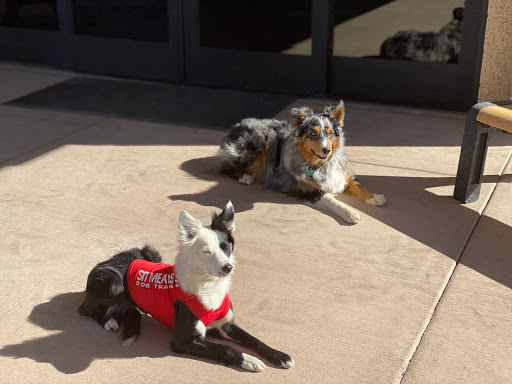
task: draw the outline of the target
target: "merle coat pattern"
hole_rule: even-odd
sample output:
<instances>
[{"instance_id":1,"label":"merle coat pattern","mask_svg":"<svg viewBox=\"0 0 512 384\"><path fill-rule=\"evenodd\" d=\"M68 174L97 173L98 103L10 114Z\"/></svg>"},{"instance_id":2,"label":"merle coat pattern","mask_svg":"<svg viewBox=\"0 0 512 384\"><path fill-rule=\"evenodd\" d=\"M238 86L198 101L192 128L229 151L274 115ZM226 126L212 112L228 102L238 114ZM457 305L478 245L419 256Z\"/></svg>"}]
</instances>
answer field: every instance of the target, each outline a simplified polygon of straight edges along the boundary
<instances>
[{"instance_id":1,"label":"merle coat pattern","mask_svg":"<svg viewBox=\"0 0 512 384\"><path fill-rule=\"evenodd\" d=\"M423 32L412 30L400 31L385 40L381 47L380 58L405 60L425 62L433 62L456 63L458 62L461 47L462 29L464 8L460 7L453 10L453 20L442 28L439 32Z\"/></svg>"},{"instance_id":2,"label":"merle coat pattern","mask_svg":"<svg viewBox=\"0 0 512 384\"><path fill-rule=\"evenodd\" d=\"M383 195L376 195L366 190L357 180L353 172L348 166L345 152L344 125L345 107L341 100L338 105L326 108L322 113L315 113L308 107L291 109L291 125L287 121L247 118L232 127L222 142L216 158L219 171L235 178L241 183L250 184L255 180L262 183L269 188L302 199L308 204L331 211L350 223L357 223L360 219L359 212L333 197L342 193L353 195L374 206L382 206L386 202Z\"/></svg>"}]
</instances>

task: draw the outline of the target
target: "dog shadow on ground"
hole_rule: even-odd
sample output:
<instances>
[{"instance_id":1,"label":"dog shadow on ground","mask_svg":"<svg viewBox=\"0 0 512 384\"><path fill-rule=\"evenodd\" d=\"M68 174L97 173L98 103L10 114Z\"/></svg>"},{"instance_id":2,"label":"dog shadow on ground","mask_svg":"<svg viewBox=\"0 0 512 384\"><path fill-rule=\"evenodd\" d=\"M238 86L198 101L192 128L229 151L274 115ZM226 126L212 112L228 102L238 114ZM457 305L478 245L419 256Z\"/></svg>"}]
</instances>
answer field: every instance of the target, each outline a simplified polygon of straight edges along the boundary
<instances>
[{"instance_id":1,"label":"dog shadow on ground","mask_svg":"<svg viewBox=\"0 0 512 384\"><path fill-rule=\"evenodd\" d=\"M230 177L218 174L215 169L213 164L214 160L210 157L188 160L180 165L180 169L186 172L195 178L207 181L216 182L215 186L204 192L178 195L171 195L167 197L174 201L185 201L194 202L203 206L212 206L221 207L225 205L227 198L231 200L237 213L248 211L254 208L255 203L296 204L304 204L301 200L287 195L266 189L263 185L257 182L249 186L238 182ZM347 223L333 213L324 210L320 211L325 214L342 225L352 225Z\"/></svg>"},{"instance_id":2,"label":"dog shadow on ground","mask_svg":"<svg viewBox=\"0 0 512 384\"><path fill-rule=\"evenodd\" d=\"M85 297L85 292L73 292L63 294L53 297L50 301L35 306L28 319L32 323L50 332L48 336L27 340L19 344L7 345L0 349L0 355L4 356L23 357L32 359L38 362L52 364L58 371L68 374L78 373L88 368L92 361L96 359L133 358L138 356L161 357L169 355L169 343L162 343L161 340L166 340L164 334L165 330L158 326L146 327L150 329L140 338L138 346L123 347L117 335L106 331L92 319L78 315L77 309Z\"/></svg>"},{"instance_id":3,"label":"dog shadow on ground","mask_svg":"<svg viewBox=\"0 0 512 384\"><path fill-rule=\"evenodd\" d=\"M423 177L362 175L358 174L358 180L372 192L385 194L388 204L383 207L373 207L351 196L342 195L337 198L362 212L361 226L370 217L428 246L454 260L459 261L461 254L477 222L496 233L501 233L500 238L512 238L512 228L504 223L487 216L480 216L479 212L460 203L452 197L456 177L445 175ZM204 206L224 206L227 195L232 201L238 213L253 209L255 203L259 202L281 204L303 204L300 200L266 189L260 184L256 183L250 186L240 184L236 180L216 174L212 166L212 158L200 158L184 162L180 168L196 178L217 183L209 189L196 194L176 195L168 196L173 200L191 201ZM502 266L507 261L500 256L500 249L508 249L505 244L489 240L490 248L495 248L494 254L498 259L494 262L480 262L472 261L468 266L489 277L507 286L512 287L512 277L502 271L509 269ZM343 225L349 225L332 213L319 209L317 210ZM487 176L483 177L483 184L496 182L497 176ZM501 183L512 179L511 175L502 175ZM460 263L467 264L463 257ZM512 267L512 263L507 263L508 267Z\"/></svg>"},{"instance_id":4,"label":"dog shadow on ground","mask_svg":"<svg viewBox=\"0 0 512 384\"><path fill-rule=\"evenodd\" d=\"M106 331L97 323L89 317L80 316L77 311L85 296L85 292L72 292L55 296L49 301L38 305L34 307L28 319L32 323L51 333L47 336L24 341L18 344L7 345L0 348L0 356L19 358L29 358L40 363L47 363L52 365L59 371L66 374L74 374L86 370L95 359L130 359L138 357L163 358L182 358L199 360L211 364L217 364L215 362L186 354L177 354L171 351L172 332L153 318L143 316L142 323L142 334L135 343L127 347L123 347L117 333L111 333ZM244 352L245 350L235 344L215 339L215 342L229 344ZM237 367L230 367L241 372L249 372Z\"/></svg>"}]
</instances>

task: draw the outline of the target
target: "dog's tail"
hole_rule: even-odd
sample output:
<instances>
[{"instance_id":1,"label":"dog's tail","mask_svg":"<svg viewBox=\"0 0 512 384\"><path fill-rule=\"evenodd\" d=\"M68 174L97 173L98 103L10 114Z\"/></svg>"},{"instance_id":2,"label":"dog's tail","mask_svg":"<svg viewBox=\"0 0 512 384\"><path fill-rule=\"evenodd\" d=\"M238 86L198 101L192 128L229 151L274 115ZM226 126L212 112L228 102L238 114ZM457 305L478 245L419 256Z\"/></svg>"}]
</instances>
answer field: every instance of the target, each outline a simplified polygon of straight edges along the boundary
<instances>
[{"instance_id":1,"label":"dog's tail","mask_svg":"<svg viewBox=\"0 0 512 384\"><path fill-rule=\"evenodd\" d=\"M162 257L160 256L159 252L155 250L155 249L148 245L145 245L140 251L141 256L144 260L156 263L160 263L162 261Z\"/></svg>"}]
</instances>

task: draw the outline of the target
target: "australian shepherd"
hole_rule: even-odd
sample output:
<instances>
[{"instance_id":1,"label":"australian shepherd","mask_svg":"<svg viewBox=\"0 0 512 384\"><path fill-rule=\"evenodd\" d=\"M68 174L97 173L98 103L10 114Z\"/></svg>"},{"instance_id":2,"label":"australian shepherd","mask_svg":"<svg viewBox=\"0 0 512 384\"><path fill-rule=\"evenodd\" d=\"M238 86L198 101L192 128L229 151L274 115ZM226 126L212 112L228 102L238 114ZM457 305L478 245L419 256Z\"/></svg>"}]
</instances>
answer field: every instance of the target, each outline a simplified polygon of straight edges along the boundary
<instances>
[{"instance_id":1,"label":"australian shepherd","mask_svg":"<svg viewBox=\"0 0 512 384\"><path fill-rule=\"evenodd\" d=\"M448 23L438 32L424 32L413 30L409 30L399 31L392 36L386 39L381 46L380 54L380 58L405 60L425 62L433 62L458 63L460 54L461 45L464 8L460 7L453 9L453 20Z\"/></svg>"},{"instance_id":2,"label":"australian shepherd","mask_svg":"<svg viewBox=\"0 0 512 384\"><path fill-rule=\"evenodd\" d=\"M220 215L214 214L211 226L203 227L200 221L184 211L179 216L179 251L174 265L162 264L160 254L151 247L136 248L120 253L94 267L88 276L85 299L78 312L92 318L108 331L114 332L123 327L121 338L126 346L135 341L140 334L141 322L141 313L148 313L174 331L171 347L175 353L186 353L213 360L228 365L234 365L252 371L262 371L266 366L259 358L241 352L230 346L205 340L207 329L215 336L233 341L258 353L261 357L277 367L289 368L294 365L293 359L285 353L273 349L246 332L234 322L233 310L228 294L234 267L234 244L233 233L235 226L233 205L229 202Z\"/></svg>"},{"instance_id":3,"label":"australian shepherd","mask_svg":"<svg viewBox=\"0 0 512 384\"><path fill-rule=\"evenodd\" d=\"M220 172L234 177L241 183L251 185L255 180L261 182L271 189L301 198L311 205L333 212L347 222L355 224L360 221L360 215L358 211L338 200L334 196L343 193L355 196L373 206L383 206L386 202L384 196L371 193L362 186L348 166L344 146L344 125L345 109L341 100L337 106L326 108L323 113L315 114L309 107L295 108L291 110L291 124L285 121L248 118L233 126L223 140L216 159Z\"/></svg>"}]
</instances>

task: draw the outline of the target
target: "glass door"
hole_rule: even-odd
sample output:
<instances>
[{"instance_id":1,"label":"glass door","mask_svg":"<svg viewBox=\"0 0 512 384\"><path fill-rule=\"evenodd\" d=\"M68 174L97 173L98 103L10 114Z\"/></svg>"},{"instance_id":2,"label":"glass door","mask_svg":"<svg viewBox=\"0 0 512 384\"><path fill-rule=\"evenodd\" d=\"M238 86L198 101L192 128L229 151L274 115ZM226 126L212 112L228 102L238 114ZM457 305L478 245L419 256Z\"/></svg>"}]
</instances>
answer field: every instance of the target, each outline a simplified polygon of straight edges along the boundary
<instances>
[{"instance_id":1,"label":"glass door","mask_svg":"<svg viewBox=\"0 0 512 384\"><path fill-rule=\"evenodd\" d=\"M33 0L27 1L5 0L0 2L0 50L4 59L22 60L57 66L86 72L152 80L161 80L179 83L183 82L183 49L182 0Z\"/></svg>"},{"instance_id":2,"label":"glass door","mask_svg":"<svg viewBox=\"0 0 512 384\"><path fill-rule=\"evenodd\" d=\"M327 52L329 43L328 14L328 0L197 0L199 1L184 1L185 50L186 62L186 78L189 83L239 88L245 88L276 91L287 91L310 94L325 94L327 75Z\"/></svg>"},{"instance_id":3,"label":"glass door","mask_svg":"<svg viewBox=\"0 0 512 384\"><path fill-rule=\"evenodd\" d=\"M479 72L487 7L487 0L371 0L362 2L357 0L336 0L334 4L332 90L337 95L389 103L421 104L431 106L466 108L475 103L477 99Z\"/></svg>"},{"instance_id":4,"label":"glass door","mask_svg":"<svg viewBox=\"0 0 512 384\"><path fill-rule=\"evenodd\" d=\"M94 73L168 82L239 89L246 89L369 100L387 103L414 104L452 108L466 108L477 101L488 0L182 0L0 0L0 58L34 62Z\"/></svg>"}]
</instances>

